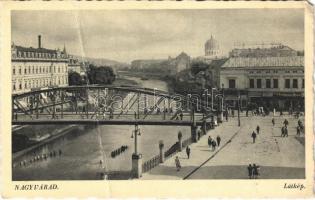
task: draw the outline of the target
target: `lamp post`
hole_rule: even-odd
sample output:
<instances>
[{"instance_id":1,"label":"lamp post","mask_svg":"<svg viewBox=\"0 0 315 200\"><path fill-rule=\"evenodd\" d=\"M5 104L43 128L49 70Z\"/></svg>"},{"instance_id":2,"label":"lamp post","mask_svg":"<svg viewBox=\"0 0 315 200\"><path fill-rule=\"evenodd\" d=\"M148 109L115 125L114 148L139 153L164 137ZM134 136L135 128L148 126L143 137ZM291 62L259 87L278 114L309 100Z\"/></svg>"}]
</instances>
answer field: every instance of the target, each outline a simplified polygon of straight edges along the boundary
<instances>
[{"instance_id":1,"label":"lamp post","mask_svg":"<svg viewBox=\"0 0 315 200\"><path fill-rule=\"evenodd\" d=\"M218 98L216 97L221 97L220 113L220 121L223 121L223 95L221 94L219 94L214 97Z\"/></svg>"},{"instance_id":2,"label":"lamp post","mask_svg":"<svg viewBox=\"0 0 315 200\"><path fill-rule=\"evenodd\" d=\"M221 110L221 119L223 122L223 116L224 102L224 85L222 82L222 97Z\"/></svg>"},{"instance_id":3,"label":"lamp post","mask_svg":"<svg viewBox=\"0 0 315 200\"><path fill-rule=\"evenodd\" d=\"M238 125L240 128L240 91L238 91Z\"/></svg>"},{"instance_id":4,"label":"lamp post","mask_svg":"<svg viewBox=\"0 0 315 200\"><path fill-rule=\"evenodd\" d=\"M132 131L132 135L131 138L133 138L133 133L134 135L134 140L135 150L133 154L132 155L132 174L134 178L140 178L142 175L142 156L139 152L138 154L137 143L138 143L137 138L138 134L139 136L141 135L140 131L140 127L139 129L138 124L135 124L135 129L136 130Z\"/></svg>"},{"instance_id":5,"label":"lamp post","mask_svg":"<svg viewBox=\"0 0 315 200\"><path fill-rule=\"evenodd\" d=\"M213 111L213 90L216 90L216 88L211 88L211 111Z\"/></svg>"}]
</instances>

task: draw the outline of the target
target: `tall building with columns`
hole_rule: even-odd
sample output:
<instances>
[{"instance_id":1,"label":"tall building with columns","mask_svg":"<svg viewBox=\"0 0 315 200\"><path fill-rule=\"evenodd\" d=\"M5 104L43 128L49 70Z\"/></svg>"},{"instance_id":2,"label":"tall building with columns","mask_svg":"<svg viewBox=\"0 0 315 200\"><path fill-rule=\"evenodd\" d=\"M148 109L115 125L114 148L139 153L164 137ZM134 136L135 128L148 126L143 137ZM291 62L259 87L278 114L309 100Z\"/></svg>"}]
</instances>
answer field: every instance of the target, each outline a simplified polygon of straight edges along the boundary
<instances>
[{"instance_id":1,"label":"tall building with columns","mask_svg":"<svg viewBox=\"0 0 315 200\"><path fill-rule=\"evenodd\" d=\"M68 86L68 56L65 48L62 50L55 50L43 48L42 45L41 37L39 34L38 39L38 48L30 47L24 47L13 44L11 46L11 55L12 77L12 94L18 94L28 92L34 90L39 90L43 88L62 86Z\"/></svg>"}]
</instances>

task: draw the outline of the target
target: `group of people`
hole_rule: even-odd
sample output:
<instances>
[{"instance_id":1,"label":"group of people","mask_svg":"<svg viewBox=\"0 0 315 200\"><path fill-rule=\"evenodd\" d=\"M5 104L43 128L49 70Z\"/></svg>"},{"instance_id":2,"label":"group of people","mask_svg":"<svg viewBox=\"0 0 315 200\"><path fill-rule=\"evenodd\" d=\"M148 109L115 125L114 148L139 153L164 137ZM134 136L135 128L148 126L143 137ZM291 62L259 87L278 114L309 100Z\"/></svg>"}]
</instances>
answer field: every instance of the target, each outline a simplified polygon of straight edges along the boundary
<instances>
[{"instance_id":1,"label":"group of people","mask_svg":"<svg viewBox=\"0 0 315 200\"><path fill-rule=\"evenodd\" d=\"M248 168L248 173L249 179L257 179L260 175L260 166L259 166L255 164L251 165L250 163L247 168Z\"/></svg>"},{"instance_id":2,"label":"group of people","mask_svg":"<svg viewBox=\"0 0 315 200\"><path fill-rule=\"evenodd\" d=\"M49 156L50 157L61 156L62 152L60 148L58 151L54 150L46 154L36 155L29 160L30 161L24 160L20 161L19 164L20 167L24 166L28 166L26 165L34 163L38 161L47 160ZM15 162L13 165L14 169L17 165ZM35 152L34 153L35 155Z\"/></svg>"},{"instance_id":3,"label":"group of people","mask_svg":"<svg viewBox=\"0 0 315 200\"><path fill-rule=\"evenodd\" d=\"M208 146L213 150L211 151L215 151L216 147L216 146L220 147L221 139L222 138L218 135L216 138L216 140L212 139L212 138L210 135L208 138Z\"/></svg>"}]
</instances>

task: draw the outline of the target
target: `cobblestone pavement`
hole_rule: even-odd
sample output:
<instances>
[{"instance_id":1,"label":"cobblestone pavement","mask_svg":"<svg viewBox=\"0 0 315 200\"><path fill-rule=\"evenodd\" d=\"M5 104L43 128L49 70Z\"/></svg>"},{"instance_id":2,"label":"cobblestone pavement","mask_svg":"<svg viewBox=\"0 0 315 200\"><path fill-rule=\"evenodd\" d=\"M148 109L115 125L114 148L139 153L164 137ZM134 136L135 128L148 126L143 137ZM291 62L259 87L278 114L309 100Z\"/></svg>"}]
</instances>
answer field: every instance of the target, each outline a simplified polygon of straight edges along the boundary
<instances>
[{"instance_id":1,"label":"cobblestone pavement","mask_svg":"<svg viewBox=\"0 0 315 200\"><path fill-rule=\"evenodd\" d=\"M203 136L198 143L190 144L191 152L191 158L187 159L185 151L180 152L175 155L179 157L182 166L181 170L177 173L175 166L174 156L150 171L143 174L142 179L146 180L159 179L248 179L247 168L248 164L256 164L261 167L260 174L260 178L270 179L289 178L304 178L305 174L305 158L304 143L300 140L304 140L304 136L296 140L296 132L297 120L290 116L275 117L276 124L273 128L271 121L272 117L270 116L263 117L259 116L253 116L249 117L241 116L241 127L238 127L237 118L229 118L229 121L224 123L212 130L208 131L207 135ZM218 135L222 138L221 145L216 151L212 151L208 146L207 139L210 134L213 139ZM288 118L289 124L288 129L289 137L281 138L281 128L284 118ZM252 131L256 130L256 125L260 125L260 133L257 138L254 145L251 136Z\"/></svg>"}]
</instances>

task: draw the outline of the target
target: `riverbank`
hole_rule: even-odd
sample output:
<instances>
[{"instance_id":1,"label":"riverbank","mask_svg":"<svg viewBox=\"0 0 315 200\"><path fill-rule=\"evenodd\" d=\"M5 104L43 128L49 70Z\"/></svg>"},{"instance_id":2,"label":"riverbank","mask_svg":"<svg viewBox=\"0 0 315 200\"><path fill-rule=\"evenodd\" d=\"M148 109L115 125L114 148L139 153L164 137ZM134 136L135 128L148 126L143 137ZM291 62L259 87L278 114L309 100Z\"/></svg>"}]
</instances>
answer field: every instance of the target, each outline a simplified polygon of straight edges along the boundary
<instances>
[{"instance_id":1,"label":"riverbank","mask_svg":"<svg viewBox=\"0 0 315 200\"><path fill-rule=\"evenodd\" d=\"M12 160L13 162L15 161L22 156L44 145L45 145L50 142L66 134L72 130L73 130L78 127L76 126L78 125L70 125L58 130L57 130L46 139L33 145L26 148L20 151L15 152L12 156Z\"/></svg>"}]
</instances>

